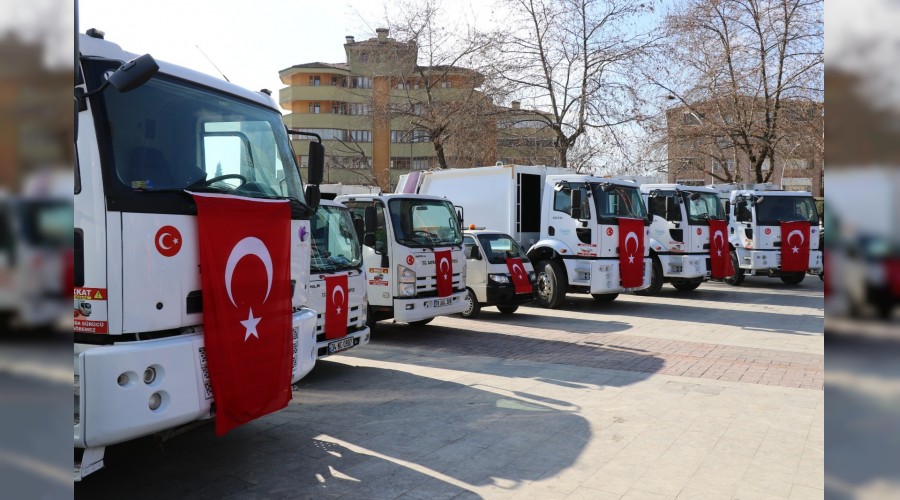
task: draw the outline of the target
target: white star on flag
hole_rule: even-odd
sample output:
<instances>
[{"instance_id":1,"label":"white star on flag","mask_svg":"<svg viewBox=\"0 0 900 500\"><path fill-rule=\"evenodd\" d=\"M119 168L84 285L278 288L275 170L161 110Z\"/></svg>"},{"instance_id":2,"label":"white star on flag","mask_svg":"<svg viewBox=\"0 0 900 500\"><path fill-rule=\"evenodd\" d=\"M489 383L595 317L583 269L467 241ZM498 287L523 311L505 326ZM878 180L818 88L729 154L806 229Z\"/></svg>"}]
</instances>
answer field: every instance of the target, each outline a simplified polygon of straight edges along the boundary
<instances>
[{"instance_id":1,"label":"white star on flag","mask_svg":"<svg viewBox=\"0 0 900 500\"><path fill-rule=\"evenodd\" d=\"M635 256L631 255L629 257L629 263L633 263L634 261L634 257Z\"/></svg>"},{"instance_id":2,"label":"white star on flag","mask_svg":"<svg viewBox=\"0 0 900 500\"><path fill-rule=\"evenodd\" d=\"M246 330L245 335L245 342L251 335L259 339L257 330L257 326L261 319L262 318L254 318L251 307L248 319L240 322L244 326Z\"/></svg>"},{"instance_id":3,"label":"white star on flag","mask_svg":"<svg viewBox=\"0 0 900 500\"><path fill-rule=\"evenodd\" d=\"M794 253L798 253L799 249L798 247L794 247L792 248L793 252Z\"/></svg>"},{"instance_id":4,"label":"white star on flag","mask_svg":"<svg viewBox=\"0 0 900 500\"><path fill-rule=\"evenodd\" d=\"M717 250L717 256L721 256L721 250Z\"/></svg>"},{"instance_id":5,"label":"white star on flag","mask_svg":"<svg viewBox=\"0 0 900 500\"><path fill-rule=\"evenodd\" d=\"M179 243L179 239L175 238L173 240L173 244L177 244Z\"/></svg>"}]
</instances>

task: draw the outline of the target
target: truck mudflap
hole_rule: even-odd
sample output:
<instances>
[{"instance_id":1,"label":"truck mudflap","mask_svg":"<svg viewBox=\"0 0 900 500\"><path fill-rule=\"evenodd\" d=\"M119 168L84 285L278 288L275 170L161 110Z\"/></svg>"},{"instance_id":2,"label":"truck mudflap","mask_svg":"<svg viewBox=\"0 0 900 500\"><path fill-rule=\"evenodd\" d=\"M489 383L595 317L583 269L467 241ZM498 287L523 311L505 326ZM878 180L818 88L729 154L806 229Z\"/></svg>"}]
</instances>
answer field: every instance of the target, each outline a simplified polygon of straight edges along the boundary
<instances>
[{"instance_id":1,"label":"truck mudflap","mask_svg":"<svg viewBox=\"0 0 900 500\"><path fill-rule=\"evenodd\" d=\"M463 312L467 306L464 299L467 293L465 290L454 293L447 297L435 297L402 299L394 298L394 319L399 322L410 323L408 322L420 321L438 316L455 314Z\"/></svg>"},{"instance_id":2,"label":"truck mudflap","mask_svg":"<svg viewBox=\"0 0 900 500\"><path fill-rule=\"evenodd\" d=\"M708 254L663 254L658 256L663 270L664 277L669 278L683 278L687 279L708 277L709 271L707 266L708 258Z\"/></svg>"},{"instance_id":3,"label":"truck mudflap","mask_svg":"<svg viewBox=\"0 0 900 500\"><path fill-rule=\"evenodd\" d=\"M644 289L650 286L652 270L652 260L648 257L644 257L643 284L636 288L625 288L621 287L620 271L618 259L564 259L566 266L570 285L588 287L591 294L603 294L616 293Z\"/></svg>"},{"instance_id":4,"label":"truck mudflap","mask_svg":"<svg viewBox=\"0 0 900 500\"><path fill-rule=\"evenodd\" d=\"M780 275L781 261L781 250L755 250L737 249L738 259L740 268L753 272L755 274L764 274L772 276L776 276ZM808 272L815 274L820 273L824 266L821 250L810 250Z\"/></svg>"},{"instance_id":5,"label":"truck mudflap","mask_svg":"<svg viewBox=\"0 0 900 500\"><path fill-rule=\"evenodd\" d=\"M100 346L76 344L74 350L74 447L86 449L75 471L76 480L103 467L103 447L178 427L199 420L212 418L213 395L207 371L202 328L197 328L195 332L173 337ZM293 357L292 384L312 370L316 362L315 335L316 313L307 308L292 314Z\"/></svg>"}]
</instances>

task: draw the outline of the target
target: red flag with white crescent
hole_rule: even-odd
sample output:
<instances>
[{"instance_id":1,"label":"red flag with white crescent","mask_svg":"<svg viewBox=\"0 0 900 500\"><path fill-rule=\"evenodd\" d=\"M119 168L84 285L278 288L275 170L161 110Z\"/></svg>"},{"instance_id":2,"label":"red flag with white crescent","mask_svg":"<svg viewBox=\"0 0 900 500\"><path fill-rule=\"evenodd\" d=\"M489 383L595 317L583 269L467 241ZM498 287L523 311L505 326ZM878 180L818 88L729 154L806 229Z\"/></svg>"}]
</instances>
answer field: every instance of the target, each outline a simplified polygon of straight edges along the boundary
<instances>
[{"instance_id":1,"label":"red flag with white crescent","mask_svg":"<svg viewBox=\"0 0 900 500\"><path fill-rule=\"evenodd\" d=\"M515 289L516 294L528 293L529 295L533 291L531 282L524 267L524 264L521 258L507 258L506 263L507 267L510 272Z\"/></svg>"},{"instance_id":2,"label":"red flag with white crescent","mask_svg":"<svg viewBox=\"0 0 900 500\"><path fill-rule=\"evenodd\" d=\"M900 297L900 258L887 258L884 262L886 278L887 278L888 289L893 297Z\"/></svg>"},{"instance_id":3,"label":"red flag with white crescent","mask_svg":"<svg viewBox=\"0 0 900 500\"><path fill-rule=\"evenodd\" d=\"M642 219L620 218L618 222L619 228L619 253L621 280L622 288L634 288L639 287L643 284L644 252L644 223Z\"/></svg>"},{"instance_id":4,"label":"red flag with white crescent","mask_svg":"<svg viewBox=\"0 0 900 500\"><path fill-rule=\"evenodd\" d=\"M710 276L714 279L721 279L729 277L735 274L728 244L727 231L727 225L724 220L714 219L709 219L710 240L709 244L710 254Z\"/></svg>"},{"instance_id":5,"label":"red flag with white crescent","mask_svg":"<svg viewBox=\"0 0 900 500\"><path fill-rule=\"evenodd\" d=\"M290 208L287 201L257 200L221 195L193 193L198 211L198 234L203 306L204 340L210 380L216 405L216 435L222 435L231 429L254 419L285 407L291 399L292 345L292 314L290 272Z\"/></svg>"},{"instance_id":6,"label":"red flag with white crescent","mask_svg":"<svg viewBox=\"0 0 900 500\"><path fill-rule=\"evenodd\" d=\"M452 254L450 250L434 251L436 271L436 285L438 297L445 297L450 296L453 292L453 283Z\"/></svg>"},{"instance_id":7,"label":"red flag with white crescent","mask_svg":"<svg viewBox=\"0 0 900 500\"><path fill-rule=\"evenodd\" d=\"M326 339L337 339L346 336L347 332L348 304L348 277L346 273L339 275L325 276L325 335Z\"/></svg>"},{"instance_id":8,"label":"red flag with white crescent","mask_svg":"<svg viewBox=\"0 0 900 500\"><path fill-rule=\"evenodd\" d=\"M806 272L809 267L810 243L810 230L811 224L807 221L795 221L791 222L781 222L781 270L789 272Z\"/></svg>"}]
</instances>

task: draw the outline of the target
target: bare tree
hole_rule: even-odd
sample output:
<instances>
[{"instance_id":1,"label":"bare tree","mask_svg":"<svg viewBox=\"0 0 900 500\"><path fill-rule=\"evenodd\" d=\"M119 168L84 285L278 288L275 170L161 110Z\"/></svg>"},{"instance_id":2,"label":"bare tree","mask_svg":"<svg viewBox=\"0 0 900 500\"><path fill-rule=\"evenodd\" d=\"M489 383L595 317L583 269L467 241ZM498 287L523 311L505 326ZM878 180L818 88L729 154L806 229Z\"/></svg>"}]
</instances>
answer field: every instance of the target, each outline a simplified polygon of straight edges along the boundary
<instances>
[{"instance_id":1,"label":"bare tree","mask_svg":"<svg viewBox=\"0 0 900 500\"><path fill-rule=\"evenodd\" d=\"M823 118L823 0L686 0L667 15L664 26L666 40L654 61L644 64L644 76L669 102L678 104L668 110L665 131L669 151L690 151L701 159L699 168L722 182L744 182L740 164L746 162L751 182L768 182L772 177L777 156L797 152L798 145L820 141Z\"/></svg>"},{"instance_id":2,"label":"bare tree","mask_svg":"<svg viewBox=\"0 0 900 500\"><path fill-rule=\"evenodd\" d=\"M569 152L576 144L593 131L604 130L606 139L617 134L617 127L635 119L629 75L629 67L653 40L650 34L638 22L644 14L651 11L650 3L630 0L502 0L511 13L507 26L522 27L510 30L500 47L501 60L498 66L502 78L520 98L534 108L544 111L539 116L554 133L559 166L566 167L570 164ZM578 168L585 168L583 156L577 160ZM591 140L581 150L591 150Z\"/></svg>"}]
</instances>

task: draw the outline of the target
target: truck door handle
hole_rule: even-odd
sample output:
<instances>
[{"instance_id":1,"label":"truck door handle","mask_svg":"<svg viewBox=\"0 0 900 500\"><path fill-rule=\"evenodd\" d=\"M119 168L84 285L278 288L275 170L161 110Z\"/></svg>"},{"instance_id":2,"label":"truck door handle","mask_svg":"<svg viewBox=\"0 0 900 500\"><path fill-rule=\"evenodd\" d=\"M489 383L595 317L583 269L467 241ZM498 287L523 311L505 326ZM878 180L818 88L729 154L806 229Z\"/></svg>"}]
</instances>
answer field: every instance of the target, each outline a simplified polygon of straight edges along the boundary
<instances>
[{"instance_id":1,"label":"truck door handle","mask_svg":"<svg viewBox=\"0 0 900 500\"><path fill-rule=\"evenodd\" d=\"M550 236L554 236L555 234L555 229L553 226L549 226L548 229L548 235Z\"/></svg>"}]
</instances>

